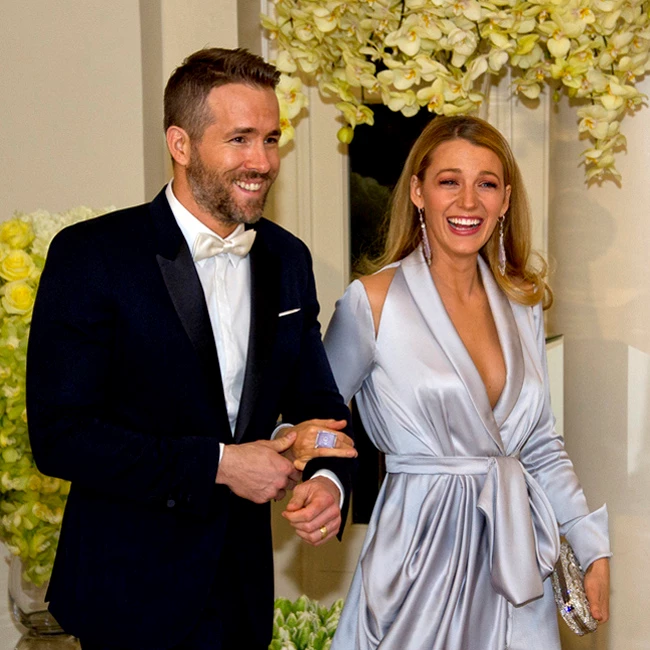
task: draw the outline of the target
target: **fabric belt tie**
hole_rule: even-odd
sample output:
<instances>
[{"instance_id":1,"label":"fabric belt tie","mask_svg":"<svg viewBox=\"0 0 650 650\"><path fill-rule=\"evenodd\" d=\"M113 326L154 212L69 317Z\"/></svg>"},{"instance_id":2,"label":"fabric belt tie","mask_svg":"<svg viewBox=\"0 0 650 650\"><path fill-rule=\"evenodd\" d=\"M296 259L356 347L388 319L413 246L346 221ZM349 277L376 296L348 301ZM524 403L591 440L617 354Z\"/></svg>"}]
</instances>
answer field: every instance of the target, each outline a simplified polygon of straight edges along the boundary
<instances>
[{"instance_id":1,"label":"fabric belt tie","mask_svg":"<svg viewBox=\"0 0 650 650\"><path fill-rule=\"evenodd\" d=\"M492 587L516 607L543 595L543 581L552 571L559 555L560 546L558 525L552 507L540 485L525 469L518 458L510 456L478 457L435 457L392 455L386 455L386 468L388 473L459 475L485 475L486 479L476 505L486 518L491 578Z\"/></svg>"}]
</instances>

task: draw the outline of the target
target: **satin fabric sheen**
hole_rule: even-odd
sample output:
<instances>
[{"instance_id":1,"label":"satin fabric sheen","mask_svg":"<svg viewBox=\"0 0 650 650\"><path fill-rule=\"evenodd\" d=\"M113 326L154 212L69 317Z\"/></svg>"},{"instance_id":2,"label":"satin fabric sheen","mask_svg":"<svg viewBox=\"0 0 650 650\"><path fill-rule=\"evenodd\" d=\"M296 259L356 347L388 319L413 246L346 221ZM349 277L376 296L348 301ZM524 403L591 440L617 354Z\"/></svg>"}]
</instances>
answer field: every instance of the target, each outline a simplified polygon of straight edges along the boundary
<instances>
[{"instance_id":1,"label":"satin fabric sheen","mask_svg":"<svg viewBox=\"0 0 650 650\"><path fill-rule=\"evenodd\" d=\"M480 375L447 314L419 249L394 266L398 266L383 308L377 337L364 286L355 280L340 300L324 341L338 386L347 402L355 394L362 421L373 443L386 454L387 476L380 493L331 650L516 650L560 650L557 621L549 577L559 552L559 533L567 535L584 567L599 557L610 556L605 506L590 515L584 495L554 424L550 404L541 306L527 307L510 302L499 288L486 264L479 258L479 267L501 344L507 371L506 385L493 410Z\"/></svg>"}]
</instances>

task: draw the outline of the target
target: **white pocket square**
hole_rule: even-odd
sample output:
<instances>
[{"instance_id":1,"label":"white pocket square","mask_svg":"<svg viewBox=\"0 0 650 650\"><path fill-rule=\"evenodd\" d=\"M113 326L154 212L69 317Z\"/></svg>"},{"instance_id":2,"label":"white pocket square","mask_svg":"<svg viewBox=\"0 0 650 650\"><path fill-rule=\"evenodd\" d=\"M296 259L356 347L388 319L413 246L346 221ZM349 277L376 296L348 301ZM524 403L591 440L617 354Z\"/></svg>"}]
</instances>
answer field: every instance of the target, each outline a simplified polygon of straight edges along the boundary
<instances>
[{"instance_id":1,"label":"white pocket square","mask_svg":"<svg viewBox=\"0 0 650 650\"><path fill-rule=\"evenodd\" d=\"M296 308L294 309L288 310L280 313L279 312L278 317L282 317L296 313L300 311L300 308Z\"/></svg>"}]
</instances>

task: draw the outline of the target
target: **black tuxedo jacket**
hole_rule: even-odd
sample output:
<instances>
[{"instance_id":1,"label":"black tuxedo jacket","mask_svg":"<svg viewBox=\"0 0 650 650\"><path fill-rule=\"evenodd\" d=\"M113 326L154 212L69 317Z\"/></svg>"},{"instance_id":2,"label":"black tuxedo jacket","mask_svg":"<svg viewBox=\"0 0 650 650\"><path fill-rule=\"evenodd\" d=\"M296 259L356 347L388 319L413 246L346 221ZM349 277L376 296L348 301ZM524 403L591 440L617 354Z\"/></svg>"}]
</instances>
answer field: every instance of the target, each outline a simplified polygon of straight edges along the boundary
<instances>
[{"instance_id":1,"label":"black tuxedo jacket","mask_svg":"<svg viewBox=\"0 0 650 650\"><path fill-rule=\"evenodd\" d=\"M236 534L240 540L228 564L246 563L241 579L245 602L270 638L272 609L272 557L269 504L257 505L235 496L227 487L215 485L220 442L232 443L215 344L203 293L189 250L162 191L152 203L112 213L65 229L53 240L41 279L29 339L27 393L30 438L37 466L46 474L72 481L48 597L52 613L70 634L136 648L172 647L191 629L215 580L219 582L221 552L226 536ZM242 443L270 437L279 416L293 424L312 418L349 419L349 413L337 390L321 342L316 294L309 252L302 242L271 222L261 219L251 253L252 305L250 341L235 442ZM310 461L305 478L322 466L335 471L349 494L349 461Z\"/></svg>"}]
</instances>

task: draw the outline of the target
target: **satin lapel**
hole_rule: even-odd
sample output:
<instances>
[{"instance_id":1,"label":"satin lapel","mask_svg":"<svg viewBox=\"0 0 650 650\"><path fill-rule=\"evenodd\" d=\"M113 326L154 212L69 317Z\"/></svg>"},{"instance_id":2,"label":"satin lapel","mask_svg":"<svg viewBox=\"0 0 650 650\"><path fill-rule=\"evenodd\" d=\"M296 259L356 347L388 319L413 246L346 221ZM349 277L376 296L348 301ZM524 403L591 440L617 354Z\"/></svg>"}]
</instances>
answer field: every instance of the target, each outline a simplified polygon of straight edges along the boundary
<instances>
[{"instance_id":1,"label":"satin lapel","mask_svg":"<svg viewBox=\"0 0 650 650\"><path fill-rule=\"evenodd\" d=\"M504 454L504 447L499 431L482 379L450 318L434 283L428 267L422 258L421 252L417 249L402 261L401 268L407 285L432 334L461 379L486 430L500 451Z\"/></svg>"},{"instance_id":2,"label":"satin lapel","mask_svg":"<svg viewBox=\"0 0 650 650\"><path fill-rule=\"evenodd\" d=\"M196 352L198 361L209 387L209 394L213 395L218 412L223 413L225 430L229 431L229 427L221 377L215 342L203 291L189 250L166 199L162 191L151 204L153 223L158 239L158 251L156 258L168 291L182 325Z\"/></svg>"},{"instance_id":3,"label":"satin lapel","mask_svg":"<svg viewBox=\"0 0 650 650\"><path fill-rule=\"evenodd\" d=\"M519 333L511 305L507 297L499 287L493 275L485 261L479 255L479 267L497 331L506 367L506 382L501 395L493 411L497 426L501 427L513 409L523 387L524 371L524 363L521 343Z\"/></svg>"},{"instance_id":4,"label":"satin lapel","mask_svg":"<svg viewBox=\"0 0 650 650\"><path fill-rule=\"evenodd\" d=\"M234 437L236 442L241 441L250 422L261 388L261 384L264 371L271 358L276 334L280 300L280 260L269 251L263 239L263 235L259 231L250 253L251 277L251 315L249 341L246 368L240 404Z\"/></svg>"}]
</instances>

